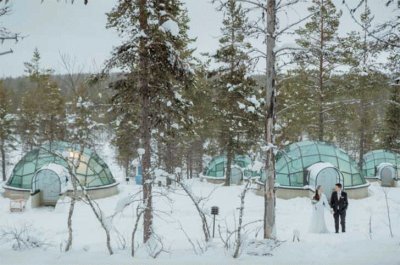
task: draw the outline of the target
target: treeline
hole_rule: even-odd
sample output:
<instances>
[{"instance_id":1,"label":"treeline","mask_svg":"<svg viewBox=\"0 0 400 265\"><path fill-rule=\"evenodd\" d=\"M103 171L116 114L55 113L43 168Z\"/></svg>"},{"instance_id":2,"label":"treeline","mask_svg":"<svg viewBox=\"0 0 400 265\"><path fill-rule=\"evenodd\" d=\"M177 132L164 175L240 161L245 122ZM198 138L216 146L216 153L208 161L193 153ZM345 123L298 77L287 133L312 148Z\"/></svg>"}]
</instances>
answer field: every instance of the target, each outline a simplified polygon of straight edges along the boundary
<instances>
[{"instance_id":1,"label":"treeline","mask_svg":"<svg viewBox=\"0 0 400 265\"><path fill-rule=\"evenodd\" d=\"M78 141L88 145L96 144L96 133L108 132L118 152L118 160L129 175L130 162L138 156L137 149L146 146L152 153L151 166L160 167L172 174L177 167L185 168L188 178L202 171L204 155L227 154L229 166L234 155L242 153L261 154L264 147L264 120L265 76L252 74L256 62L250 40L253 24L249 21L247 10L236 1L223 1L217 8L224 13L219 48L208 56L209 62L199 62L188 45L194 41L188 37L188 18L183 4L178 1L164 10L162 6L155 10L153 20L159 24L146 26L146 35L140 35L139 10L130 13L117 5L108 15L108 26L123 34L132 34L132 39L115 48L101 75L79 73L65 57L63 61L68 74L55 76L53 69L41 69L39 51L34 51L33 58L25 63L26 77L6 78L0 83L0 135L4 177L7 151L19 144L27 151L49 140ZM332 2L327 0L322 9L318 0L309 7L310 19L293 34L295 46L277 48L276 56L290 68L279 68L277 88L277 108L275 132L276 144L281 147L304 138L334 142L359 160L369 150L385 148L400 152L400 127L399 87L394 81L400 74L397 49L388 47L371 37L373 15L366 4L361 15L362 30L341 37L337 34L341 15ZM138 45L144 41L148 42L146 47ZM112 71L119 68L118 74Z\"/></svg>"}]
</instances>

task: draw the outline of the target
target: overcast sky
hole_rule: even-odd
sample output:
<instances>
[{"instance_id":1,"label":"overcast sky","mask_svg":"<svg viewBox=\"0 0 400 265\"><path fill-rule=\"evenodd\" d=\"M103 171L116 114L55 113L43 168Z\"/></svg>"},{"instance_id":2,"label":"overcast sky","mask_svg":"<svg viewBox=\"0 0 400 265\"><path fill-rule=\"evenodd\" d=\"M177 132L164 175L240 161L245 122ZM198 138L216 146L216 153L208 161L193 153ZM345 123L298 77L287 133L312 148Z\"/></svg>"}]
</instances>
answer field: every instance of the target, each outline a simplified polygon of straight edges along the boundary
<instances>
[{"instance_id":1,"label":"overcast sky","mask_svg":"<svg viewBox=\"0 0 400 265\"><path fill-rule=\"evenodd\" d=\"M78 64L83 65L86 71L95 71L100 69L103 63L110 55L113 46L117 45L121 41L115 32L105 29L106 19L105 13L109 11L116 4L117 0L92 0L85 6L81 0L75 0L74 6L61 0L45 0L43 4L40 0L15 0L11 1L12 15L0 18L0 27L5 27L14 32L18 32L27 37L17 43L9 41L0 44L0 52L13 49L15 53L0 56L0 78L11 76L19 76L24 74L23 62L29 61L36 46L41 53L43 67L50 67L56 70L56 74L64 71L60 63L60 54L66 54L71 57L75 57ZM219 29L221 25L221 14L215 11L215 7L207 0L184 0L188 9L190 18L190 35L197 38L195 45L197 49L197 54L214 51L218 46ZM377 21L381 21L395 15L392 10L384 7L383 0L372 0L370 4ZM357 27L350 17L341 0L333 0L337 5L338 9L343 9L340 32L342 34ZM282 25L305 14L306 6L300 6L279 15L280 21ZM360 0L346 0L349 4L353 4ZM292 42L291 38L285 38L283 42ZM260 46L260 41L253 44ZM262 63L258 69L262 69Z\"/></svg>"}]
</instances>

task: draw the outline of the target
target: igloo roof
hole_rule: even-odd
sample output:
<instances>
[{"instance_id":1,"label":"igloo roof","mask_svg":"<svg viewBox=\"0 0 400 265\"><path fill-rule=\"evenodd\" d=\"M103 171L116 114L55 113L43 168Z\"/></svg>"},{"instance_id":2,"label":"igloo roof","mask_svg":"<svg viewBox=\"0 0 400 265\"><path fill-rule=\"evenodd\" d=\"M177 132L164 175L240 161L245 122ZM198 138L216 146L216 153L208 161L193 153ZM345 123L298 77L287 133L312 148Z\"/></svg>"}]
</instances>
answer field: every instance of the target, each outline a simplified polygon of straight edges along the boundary
<instances>
[{"instance_id":1,"label":"igloo roof","mask_svg":"<svg viewBox=\"0 0 400 265\"><path fill-rule=\"evenodd\" d=\"M224 168L226 167L227 159L225 155L221 155L213 158L208 164L204 171L204 175L207 176L219 178L223 178L224 176ZM254 167L251 167L252 163L251 159L249 156L245 155L236 155L233 160L232 162L232 166L236 165L237 166L243 169L245 177L252 177L260 174L259 173L259 172L254 171Z\"/></svg>"},{"instance_id":2,"label":"igloo roof","mask_svg":"<svg viewBox=\"0 0 400 265\"><path fill-rule=\"evenodd\" d=\"M397 169L397 175L400 176L400 154L387 150L379 149L381 150L376 150L368 152L368 153L363 156L363 172L364 176L369 177L371 177L375 176L375 167L379 166L382 163L389 163L396 167Z\"/></svg>"},{"instance_id":3,"label":"igloo roof","mask_svg":"<svg viewBox=\"0 0 400 265\"><path fill-rule=\"evenodd\" d=\"M44 145L29 152L16 164L6 185L14 188L31 189L32 179L35 173L41 168L50 164L55 164L63 166L67 169L67 164L66 160L79 159L79 163L76 170L76 174L82 185L87 188L91 188L103 186L115 183L116 182L106 163L93 151L87 148L83 148L83 150L77 145L65 142L52 142L54 143Z\"/></svg>"},{"instance_id":4,"label":"igloo roof","mask_svg":"<svg viewBox=\"0 0 400 265\"><path fill-rule=\"evenodd\" d=\"M307 168L308 168L316 163L323 162L332 164L335 167L343 174L344 182L345 187L361 185L366 183L365 179L362 176L355 161L343 150L329 143L316 141L302 141L288 145L283 152L279 152L276 159L276 173L277 183L281 186L293 186L302 187L308 184L306 182Z\"/></svg>"}]
</instances>

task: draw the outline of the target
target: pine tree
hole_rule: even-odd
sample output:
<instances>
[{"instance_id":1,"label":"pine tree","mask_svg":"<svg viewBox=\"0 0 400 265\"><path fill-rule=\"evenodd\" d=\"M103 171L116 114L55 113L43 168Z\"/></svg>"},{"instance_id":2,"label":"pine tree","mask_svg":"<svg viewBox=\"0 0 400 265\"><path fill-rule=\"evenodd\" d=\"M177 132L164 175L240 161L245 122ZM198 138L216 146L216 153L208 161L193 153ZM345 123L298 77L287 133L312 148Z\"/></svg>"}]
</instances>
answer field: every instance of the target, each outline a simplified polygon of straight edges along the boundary
<instances>
[{"instance_id":1,"label":"pine tree","mask_svg":"<svg viewBox=\"0 0 400 265\"><path fill-rule=\"evenodd\" d=\"M94 146L94 142L93 138L94 130L98 127L96 122L93 117L93 113L95 108L94 103L89 99L87 90L89 89L86 85L81 85L79 89L76 92L72 101L72 105L71 112L67 115L67 119L68 141L74 143L79 144L79 146L84 146L89 147Z\"/></svg>"},{"instance_id":2,"label":"pine tree","mask_svg":"<svg viewBox=\"0 0 400 265\"><path fill-rule=\"evenodd\" d=\"M209 75L209 62L198 65L195 70L193 86L184 92L184 97L191 101L193 105L189 110L188 116L192 118L191 128L190 133L186 135L184 142L185 142L184 151L186 160L187 172L187 177L192 178L195 173L199 174L203 172L203 155L206 151L203 147L204 143L215 138L215 130L218 126L215 120L215 110L214 106L212 81Z\"/></svg>"},{"instance_id":3,"label":"pine tree","mask_svg":"<svg viewBox=\"0 0 400 265\"><path fill-rule=\"evenodd\" d=\"M40 93L43 95L42 99L42 103L40 106L40 130L41 142L47 141L51 143L55 141L66 140L66 121L65 102L60 89L55 81L48 80L47 84L43 86L43 91Z\"/></svg>"},{"instance_id":4,"label":"pine tree","mask_svg":"<svg viewBox=\"0 0 400 265\"><path fill-rule=\"evenodd\" d=\"M26 92L23 96L21 107L20 129L23 142L30 149L46 141L52 142L58 140L64 140L66 128L65 115L65 103L60 90L56 82L51 79L51 75L54 71L51 69L41 69L40 62L41 58L38 49L34 49L32 61L24 63L27 72L31 81L35 86Z\"/></svg>"},{"instance_id":5,"label":"pine tree","mask_svg":"<svg viewBox=\"0 0 400 265\"><path fill-rule=\"evenodd\" d=\"M15 149L15 144L16 140L14 136L15 132L14 133L15 120L14 115L10 113L10 100L7 92L3 84L0 80L0 147L1 157L2 179L4 181L6 181L6 175L7 155L10 150Z\"/></svg>"},{"instance_id":6,"label":"pine tree","mask_svg":"<svg viewBox=\"0 0 400 265\"><path fill-rule=\"evenodd\" d=\"M318 108L316 115L319 119L316 125L318 128L318 140L324 140L326 132L328 109L326 105L328 94L329 86L328 82L333 70L337 64L339 52L337 34L341 12L337 12L335 6L331 0L313 0L312 5L308 9L311 14L311 21L305 24L305 27L295 31L300 36L296 41L303 50L296 55L297 63L304 65L311 70L311 77L314 83L310 89L314 90L315 99L315 103Z\"/></svg>"},{"instance_id":7,"label":"pine tree","mask_svg":"<svg viewBox=\"0 0 400 265\"><path fill-rule=\"evenodd\" d=\"M400 114L400 64L398 58L399 54L392 53L389 59L388 67L392 72L393 80L391 84L390 98L387 106L385 118L384 122L383 139L383 146L384 148L398 152L400 152L400 124L399 120Z\"/></svg>"},{"instance_id":8,"label":"pine tree","mask_svg":"<svg viewBox=\"0 0 400 265\"><path fill-rule=\"evenodd\" d=\"M213 56L217 65L222 65L216 70L215 85L215 94L214 99L217 117L218 127L218 135L219 143L227 157L225 185L230 185L230 181L231 167L235 154L240 154L248 151L249 147L256 142L256 138L262 133L256 128L260 128L261 107L260 98L255 91L256 84L254 80L248 77L251 66L250 59L248 54L251 47L250 43L246 39L250 32L250 28L247 19L247 12L243 7L234 0L228 0L222 3L219 7L224 13L222 32L222 36L219 41L221 45L214 56Z\"/></svg>"},{"instance_id":9,"label":"pine tree","mask_svg":"<svg viewBox=\"0 0 400 265\"><path fill-rule=\"evenodd\" d=\"M317 122L318 117L312 114L318 113L318 109L314 101L314 91L308 88L313 86L313 81L310 77L309 71L303 67L299 67L299 68L291 70L281 76L278 86L278 96L280 103L277 108L277 114L279 118L277 122L277 137L276 141L281 146L301 140L303 136L314 138L317 138L318 133L314 126Z\"/></svg>"},{"instance_id":10,"label":"pine tree","mask_svg":"<svg viewBox=\"0 0 400 265\"><path fill-rule=\"evenodd\" d=\"M362 168L364 154L372 148L375 128L377 123L374 114L376 113L374 104L378 103L379 95L382 91L383 82L383 76L380 72L380 68L377 62L377 58L381 51L380 47L376 45L375 39L370 37L368 32L372 31L372 26L373 18L370 11L367 0L364 0L364 11L361 13L360 20L362 24L362 32L350 32L347 37L342 39L341 43L344 50L343 54L345 58L345 63L350 66L350 70L346 79L349 81L344 84L345 88L345 94L347 99L354 99L356 103L349 103L352 105L352 112L356 118L351 126L356 129L356 139L358 139L358 145L359 165Z\"/></svg>"},{"instance_id":11,"label":"pine tree","mask_svg":"<svg viewBox=\"0 0 400 265\"><path fill-rule=\"evenodd\" d=\"M108 27L116 29L122 37L128 39L124 43L116 48L112 57L108 63L107 68L123 68L125 77L112 85L116 90L114 100L115 107L119 109L121 114L130 113L137 128L132 134L140 135L140 144L145 150L142 160L143 180L143 196L145 204L144 221L144 243L150 239L152 232L153 215L152 204L152 177L150 173L151 164L150 160L152 152L151 145L152 133L158 132L160 128L167 128L176 123L180 129L179 121L175 117L185 117L185 109L190 105L182 96L182 89L186 88L190 71L189 62L191 51L186 47L190 41L187 35L187 19L186 12L181 1L151 0L139 0L135 2L120 1L117 5L108 15ZM133 107L134 103L137 107Z\"/></svg>"}]
</instances>

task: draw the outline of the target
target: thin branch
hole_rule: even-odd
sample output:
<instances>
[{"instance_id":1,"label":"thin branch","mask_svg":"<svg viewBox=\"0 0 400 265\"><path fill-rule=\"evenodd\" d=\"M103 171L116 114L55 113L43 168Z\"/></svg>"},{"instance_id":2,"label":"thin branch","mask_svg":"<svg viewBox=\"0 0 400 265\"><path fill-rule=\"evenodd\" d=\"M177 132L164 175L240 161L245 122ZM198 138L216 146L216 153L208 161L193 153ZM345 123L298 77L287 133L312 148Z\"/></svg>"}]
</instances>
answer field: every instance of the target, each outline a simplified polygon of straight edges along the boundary
<instances>
[{"instance_id":1,"label":"thin branch","mask_svg":"<svg viewBox=\"0 0 400 265\"><path fill-rule=\"evenodd\" d=\"M0 56L8 54L13 53L13 50L11 49L9 50L4 52L0 52Z\"/></svg>"}]
</instances>

